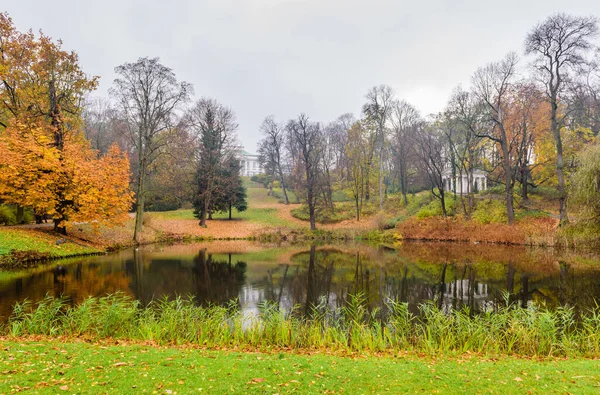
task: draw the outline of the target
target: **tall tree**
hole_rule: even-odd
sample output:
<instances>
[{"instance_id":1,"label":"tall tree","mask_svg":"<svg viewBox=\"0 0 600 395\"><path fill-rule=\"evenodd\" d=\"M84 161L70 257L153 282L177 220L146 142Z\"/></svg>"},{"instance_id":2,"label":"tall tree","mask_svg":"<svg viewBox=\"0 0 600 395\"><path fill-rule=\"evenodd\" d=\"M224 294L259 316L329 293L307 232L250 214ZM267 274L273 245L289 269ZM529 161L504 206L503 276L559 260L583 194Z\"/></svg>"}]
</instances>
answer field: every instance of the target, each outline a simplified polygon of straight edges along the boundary
<instances>
[{"instance_id":1,"label":"tall tree","mask_svg":"<svg viewBox=\"0 0 600 395\"><path fill-rule=\"evenodd\" d=\"M277 177L280 182L284 196L285 204L289 204L282 163L284 159L285 127L277 123L273 116L267 116L260 127L260 131L263 136L263 138L259 144L259 150L260 160L263 168L271 170L273 177Z\"/></svg>"},{"instance_id":2,"label":"tall tree","mask_svg":"<svg viewBox=\"0 0 600 395\"><path fill-rule=\"evenodd\" d=\"M316 230L316 215L317 195L319 179L319 171L320 161L322 157L322 144L321 140L322 136L320 125L309 120L308 116L302 114L296 119L290 120L286 127L295 152L298 152L299 164L302 168L303 175L301 183L306 191L306 201L308 206L311 230Z\"/></svg>"},{"instance_id":3,"label":"tall tree","mask_svg":"<svg viewBox=\"0 0 600 395\"><path fill-rule=\"evenodd\" d=\"M121 150L128 152L133 152L131 143L126 133L126 124L120 116L118 109L109 100L99 97L88 97L82 104L82 114L84 125L85 138L90 141L92 148L97 150L102 154L106 153L114 143L118 144Z\"/></svg>"},{"instance_id":4,"label":"tall tree","mask_svg":"<svg viewBox=\"0 0 600 395\"><path fill-rule=\"evenodd\" d=\"M462 180L460 187L460 197L465 217L469 217L474 209L474 177L473 173L477 166L481 166L483 154L481 139L474 132L482 129L482 109L484 108L473 93L463 90L459 87L453 93L444 114L446 134L459 171L459 179L463 179L463 173L467 179L466 191L463 190ZM464 195L467 194L467 202L465 205Z\"/></svg>"},{"instance_id":5,"label":"tall tree","mask_svg":"<svg viewBox=\"0 0 600 395\"><path fill-rule=\"evenodd\" d=\"M445 159L444 154L446 150L446 139L438 124L438 120L430 123L425 123L420 127L416 129L413 138L415 152L426 174L429 181L429 185L432 196L437 199L440 203L442 211L444 217L447 217L446 202L446 192L442 178L445 165Z\"/></svg>"},{"instance_id":6,"label":"tall tree","mask_svg":"<svg viewBox=\"0 0 600 395\"><path fill-rule=\"evenodd\" d=\"M475 135L492 140L500 146L505 188L505 201L509 225L514 222L514 201L513 194L515 178L514 173L514 164L511 160L511 145L506 125L506 115L510 90L516 74L517 57L515 53L510 53L500 62L491 63L484 67L477 70L473 77L474 93L485 108L485 115L489 124L481 131L474 131Z\"/></svg>"},{"instance_id":7,"label":"tall tree","mask_svg":"<svg viewBox=\"0 0 600 395\"><path fill-rule=\"evenodd\" d=\"M380 209L383 209L384 189L383 191L384 163L384 156L386 139L387 125L392 113L394 102L394 92L392 88L386 85L380 85L370 89L366 95L367 102L363 106L363 112L366 118L373 122L376 126L377 134L377 149L379 153L379 170L378 174L379 194L379 203Z\"/></svg>"},{"instance_id":8,"label":"tall tree","mask_svg":"<svg viewBox=\"0 0 600 395\"><path fill-rule=\"evenodd\" d=\"M419 112L412 105L405 101L401 100L394 103L391 119L392 128L391 147L395 160L398 171L398 175L404 206L408 205L407 198L407 188L409 173L409 162L412 146L412 136L422 121Z\"/></svg>"},{"instance_id":9,"label":"tall tree","mask_svg":"<svg viewBox=\"0 0 600 395\"><path fill-rule=\"evenodd\" d=\"M179 105L186 101L192 91L191 85L185 82L178 82L174 73L171 69L161 64L158 58L141 58L134 63L126 63L115 68L118 78L114 80L114 85L110 92L118 100L123 117L126 121L128 135L137 152L136 198L136 215L134 235L134 242L139 243L142 229L148 171L150 166L156 159L167 142L160 136L165 136L164 132L173 125L173 118Z\"/></svg>"},{"instance_id":10,"label":"tall tree","mask_svg":"<svg viewBox=\"0 0 600 395\"><path fill-rule=\"evenodd\" d=\"M200 222L200 226L206 227L206 220L214 198L217 194L221 180L222 170L227 160L235 155L236 146L235 133L238 126L235 120L235 113L212 98L201 98L186 114L185 119L190 128L197 137L198 141L198 148L196 182L196 196L194 203Z\"/></svg>"},{"instance_id":11,"label":"tall tree","mask_svg":"<svg viewBox=\"0 0 600 395\"><path fill-rule=\"evenodd\" d=\"M87 77L80 67L77 54L63 50L60 40L56 42L42 33L37 36L30 32L18 33L7 14L0 14L0 127L4 128L0 136L0 199L21 206L32 207L37 214L50 214L54 218L54 230L65 235L68 222L75 220L108 220L129 207L128 178L129 164L116 147L110 149L102 159L91 149L82 132L81 104L84 96L97 86L97 77Z\"/></svg>"},{"instance_id":12,"label":"tall tree","mask_svg":"<svg viewBox=\"0 0 600 395\"><path fill-rule=\"evenodd\" d=\"M551 107L550 112L551 131L554 137L556 148L556 172L558 183L560 219L561 224L568 222L567 207L567 194L564 170L563 145L561 129L565 121L565 113L561 114L559 108L571 73L585 62L585 55L592 47L592 39L598 35L598 20L594 17L577 17L562 13L559 13L551 16L533 28L526 37L525 44L525 53L535 55L534 69L538 72L539 79L545 88L546 95Z\"/></svg>"},{"instance_id":13,"label":"tall tree","mask_svg":"<svg viewBox=\"0 0 600 395\"><path fill-rule=\"evenodd\" d=\"M355 204L356 220L360 221L366 189L367 177L369 162L367 156L368 149L366 147L369 143L368 132L360 121L352 125L348 131L348 136L346 140L346 158L347 174L346 183L349 187Z\"/></svg>"}]
</instances>

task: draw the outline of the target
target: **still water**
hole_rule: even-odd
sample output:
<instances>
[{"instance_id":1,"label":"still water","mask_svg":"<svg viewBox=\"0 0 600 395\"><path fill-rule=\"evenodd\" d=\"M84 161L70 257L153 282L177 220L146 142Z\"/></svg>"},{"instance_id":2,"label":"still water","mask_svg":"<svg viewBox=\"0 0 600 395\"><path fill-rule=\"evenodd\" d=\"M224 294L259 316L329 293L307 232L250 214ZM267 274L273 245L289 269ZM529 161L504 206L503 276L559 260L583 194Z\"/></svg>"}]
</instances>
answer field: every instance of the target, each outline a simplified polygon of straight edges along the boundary
<instances>
[{"instance_id":1,"label":"still water","mask_svg":"<svg viewBox=\"0 0 600 395\"><path fill-rule=\"evenodd\" d=\"M363 292L371 307L380 306L390 299L407 302L411 311L416 312L418 304L432 299L446 310L469 306L474 310L483 310L504 302L506 295L510 295L510 301L525 306L533 302L553 308L560 306L573 306L579 311L595 305L595 301L600 299L600 257L592 255L557 254L549 250L511 247L458 244L406 243L394 249L355 244L291 246L271 246L242 241L176 245L157 245L100 256L56 261L45 267L18 273L0 272L0 318L4 320L9 316L15 302L27 299L36 302L47 294L67 297L74 305L89 297L122 291L145 304L157 297L192 294L200 304L211 303L223 304L236 299L241 308L249 312L256 311L262 301L272 301L288 312L293 306L304 312L309 306L321 303L333 308L341 307L351 293Z\"/></svg>"}]
</instances>

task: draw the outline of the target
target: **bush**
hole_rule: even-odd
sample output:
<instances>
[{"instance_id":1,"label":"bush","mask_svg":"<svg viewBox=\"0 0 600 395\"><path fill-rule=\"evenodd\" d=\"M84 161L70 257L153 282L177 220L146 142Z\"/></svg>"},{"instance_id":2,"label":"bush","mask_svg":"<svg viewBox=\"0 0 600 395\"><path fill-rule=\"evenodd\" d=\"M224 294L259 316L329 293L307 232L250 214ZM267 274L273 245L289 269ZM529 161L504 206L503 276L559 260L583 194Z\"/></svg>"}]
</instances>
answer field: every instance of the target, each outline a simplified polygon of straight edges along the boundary
<instances>
[{"instance_id":1,"label":"bush","mask_svg":"<svg viewBox=\"0 0 600 395\"><path fill-rule=\"evenodd\" d=\"M587 148L578 155L578 169L573 176L572 201L581 207L580 215L583 222L596 227L600 224L600 145L596 144Z\"/></svg>"},{"instance_id":2,"label":"bush","mask_svg":"<svg viewBox=\"0 0 600 395\"><path fill-rule=\"evenodd\" d=\"M14 210L13 210L8 206L4 205L0 205L0 225L12 225L16 224L16 216Z\"/></svg>"},{"instance_id":3,"label":"bush","mask_svg":"<svg viewBox=\"0 0 600 395\"><path fill-rule=\"evenodd\" d=\"M154 196L150 195L146 203L145 209L150 212L165 211L172 211L181 208L181 202L176 198L172 196L167 195L161 196Z\"/></svg>"},{"instance_id":4,"label":"bush","mask_svg":"<svg viewBox=\"0 0 600 395\"><path fill-rule=\"evenodd\" d=\"M496 185L488 187L485 191L481 191L478 193L485 195L500 195L505 194L505 189L504 185Z\"/></svg>"},{"instance_id":5,"label":"bush","mask_svg":"<svg viewBox=\"0 0 600 395\"><path fill-rule=\"evenodd\" d=\"M271 184L272 180L272 177L268 175L263 174L259 174L251 177L251 181L258 182L256 183L260 183L266 188L268 188L270 182Z\"/></svg>"},{"instance_id":6,"label":"bush","mask_svg":"<svg viewBox=\"0 0 600 395\"><path fill-rule=\"evenodd\" d=\"M354 219L356 215L356 211L354 202L337 202L335 205L335 209L333 212L329 209L324 207L318 207L316 211L316 221L322 224L326 224L337 223L346 220ZM308 221L309 217L308 207L305 203L299 207L291 210L291 215L301 220ZM365 204L362 211L361 218L374 214L375 210L374 206L369 204Z\"/></svg>"},{"instance_id":7,"label":"bush","mask_svg":"<svg viewBox=\"0 0 600 395\"><path fill-rule=\"evenodd\" d=\"M439 199L434 199L427 205L421 208L416 212L415 216L420 219L439 216L443 216L442 208ZM445 200L446 212L448 216L453 216L455 212L456 205L456 201L452 197L448 195Z\"/></svg>"},{"instance_id":8,"label":"bush","mask_svg":"<svg viewBox=\"0 0 600 395\"><path fill-rule=\"evenodd\" d=\"M472 214L472 218L482 224L497 223L503 223L507 222L508 216L507 218L506 207L504 203L500 201L492 199L485 199L477 202L476 208Z\"/></svg>"},{"instance_id":9,"label":"bush","mask_svg":"<svg viewBox=\"0 0 600 395\"><path fill-rule=\"evenodd\" d=\"M547 218L551 216L548 212L538 209L534 209L530 210L520 211L516 213L516 218L518 219L533 218L537 219L542 218Z\"/></svg>"},{"instance_id":10,"label":"bush","mask_svg":"<svg viewBox=\"0 0 600 395\"><path fill-rule=\"evenodd\" d=\"M406 209L408 215L414 215L424 206L428 204L432 201L432 197L429 193L423 192L425 193L421 193L414 195L408 195L407 198L408 203Z\"/></svg>"},{"instance_id":11,"label":"bush","mask_svg":"<svg viewBox=\"0 0 600 395\"><path fill-rule=\"evenodd\" d=\"M0 205L0 225L17 225L17 220L16 216L17 212L17 207L13 205ZM23 222L27 224L33 222L34 217L32 209L26 208L24 210Z\"/></svg>"},{"instance_id":12,"label":"bush","mask_svg":"<svg viewBox=\"0 0 600 395\"><path fill-rule=\"evenodd\" d=\"M537 196L546 200L555 200L559 198L559 194L556 187L546 186L540 185L536 187L530 187L528 190L528 194L530 197ZM515 189L515 193L520 194L521 192L521 187L517 186Z\"/></svg>"}]
</instances>

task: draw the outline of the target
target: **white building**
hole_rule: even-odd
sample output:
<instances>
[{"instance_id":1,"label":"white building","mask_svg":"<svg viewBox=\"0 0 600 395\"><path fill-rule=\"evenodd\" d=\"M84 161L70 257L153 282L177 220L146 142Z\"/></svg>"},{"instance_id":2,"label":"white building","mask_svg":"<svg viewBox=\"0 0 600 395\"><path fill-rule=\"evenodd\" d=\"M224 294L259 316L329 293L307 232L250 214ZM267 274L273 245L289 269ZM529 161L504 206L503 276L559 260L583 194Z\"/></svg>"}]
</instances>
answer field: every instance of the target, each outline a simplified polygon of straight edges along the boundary
<instances>
[{"instance_id":1,"label":"white building","mask_svg":"<svg viewBox=\"0 0 600 395\"><path fill-rule=\"evenodd\" d=\"M262 174L262 168L259 161L259 156L248 152L243 150L239 151L240 169L240 176L246 176L251 177L258 174Z\"/></svg>"},{"instance_id":2,"label":"white building","mask_svg":"<svg viewBox=\"0 0 600 395\"><path fill-rule=\"evenodd\" d=\"M460 172L456 171L455 178L453 181L451 168L447 167L442 173L442 180L444 184L444 189L447 191L451 191L457 194L467 194L469 190L468 187L469 182L467 174L462 174L461 178ZM474 169L472 175L473 184L471 190L473 192L487 190L487 172L480 169ZM454 185L456 185L456 191L454 191Z\"/></svg>"}]
</instances>

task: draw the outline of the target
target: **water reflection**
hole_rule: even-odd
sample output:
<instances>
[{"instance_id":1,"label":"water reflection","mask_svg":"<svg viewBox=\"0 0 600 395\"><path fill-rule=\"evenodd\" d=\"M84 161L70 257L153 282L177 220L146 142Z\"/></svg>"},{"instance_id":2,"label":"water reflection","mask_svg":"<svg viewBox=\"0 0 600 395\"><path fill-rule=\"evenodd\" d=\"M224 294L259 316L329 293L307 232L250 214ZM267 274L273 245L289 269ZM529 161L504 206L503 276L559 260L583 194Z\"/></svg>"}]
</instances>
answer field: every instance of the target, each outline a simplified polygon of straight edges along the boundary
<instances>
[{"instance_id":1,"label":"water reflection","mask_svg":"<svg viewBox=\"0 0 600 395\"><path fill-rule=\"evenodd\" d=\"M566 305L582 309L593 306L600 295L600 263L595 256L556 255L549 251L512 247L429 244L406 244L395 250L358 245L267 247L231 242L222 244L154 246L98 257L60 261L50 267L3 280L0 275L0 315L6 319L14 302L26 299L37 301L47 293L56 296L65 295L74 305L87 297L122 291L136 298L145 304L158 297L178 295L193 295L199 304L213 303L224 304L235 298L246 311L257 311L261 302L270 301L286 311L293 309L308 314L315 304L335 309L344 305L352 293L363 292L371 310L391 299L408 303L411 310L416 313L418 304L428 300L435 300L439 307L447 311L468 306L474 311L492 308L508 295L510 301L525 307L533 301L553 308Z\"/></svg>"}]
</instances>

